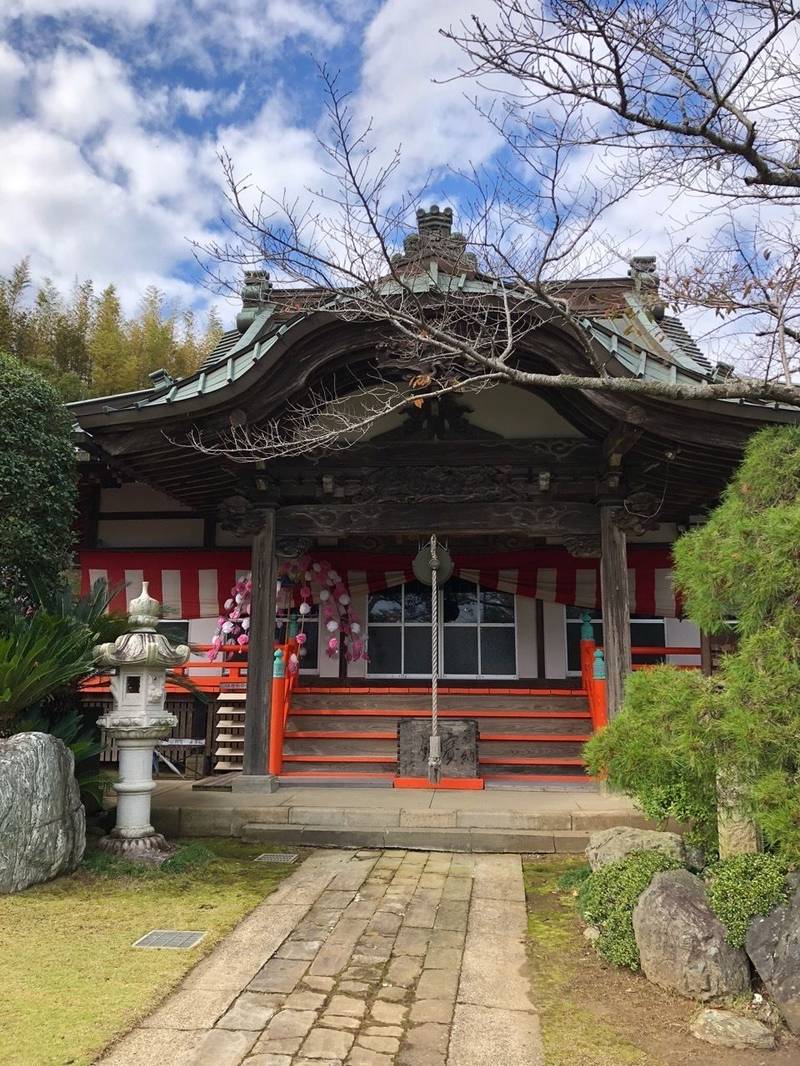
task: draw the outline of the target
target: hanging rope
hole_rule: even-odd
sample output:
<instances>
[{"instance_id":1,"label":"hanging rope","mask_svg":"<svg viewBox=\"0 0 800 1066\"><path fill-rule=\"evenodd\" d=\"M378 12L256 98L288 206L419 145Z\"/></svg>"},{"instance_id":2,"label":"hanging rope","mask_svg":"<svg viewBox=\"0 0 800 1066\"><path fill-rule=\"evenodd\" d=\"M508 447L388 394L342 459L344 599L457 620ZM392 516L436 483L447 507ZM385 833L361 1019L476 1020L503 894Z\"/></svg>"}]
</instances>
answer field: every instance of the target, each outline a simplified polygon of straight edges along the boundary
<instances>
[{"instance_id":1,"label":"hanging rope","mask_svg":"<svg viewBox=\"0 0 800 1066\"><path fill-rule=\"evenodd\" d=\"M434 784L439 783L441 768L441 744L438 729L438 696L439 650L438 601L438 577L439 559L437 551L437 538L433 533L430 543L431 590L431 733L428 766L428 780Z\"/></svg>"}]
</instances>

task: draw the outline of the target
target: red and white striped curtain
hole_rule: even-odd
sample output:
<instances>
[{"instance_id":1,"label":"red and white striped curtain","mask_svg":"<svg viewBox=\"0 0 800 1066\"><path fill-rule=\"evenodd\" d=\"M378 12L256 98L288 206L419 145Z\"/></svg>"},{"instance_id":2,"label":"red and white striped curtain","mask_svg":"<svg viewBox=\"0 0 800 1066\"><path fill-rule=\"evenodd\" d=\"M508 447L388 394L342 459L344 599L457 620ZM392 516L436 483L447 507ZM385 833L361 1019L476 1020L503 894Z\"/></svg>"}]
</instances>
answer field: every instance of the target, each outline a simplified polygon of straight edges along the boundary
<instances>
[{"instance_id":1,"label":"red and white striped curtain","mask_svg":"<svg viewBox=\"0 0 800 1066\"><path fill-rule=\"evenodd\" d=\"M184 550L94 550L80 552L82 591L87 591L98 578L105 578L111 587L123 586L111 605L113 610L124 611L131 599L138 595L142 580L149 580L151 594L162 602L164 618L216 617L236 578L250 570L250 549ZM505 592L588 609L598 609L600 601L599 559L573 557L565 549L549 548L493 554L453 553L456 575ZM668 549L628 546L628 574L632 613L647 617L681 617L681 605L673 589L671 556ZM345 580L351 594L379 591L413 579L412 554L371 555L355 552L316 552L317 557L327 559Z\"/></svg>"}]
</instances>

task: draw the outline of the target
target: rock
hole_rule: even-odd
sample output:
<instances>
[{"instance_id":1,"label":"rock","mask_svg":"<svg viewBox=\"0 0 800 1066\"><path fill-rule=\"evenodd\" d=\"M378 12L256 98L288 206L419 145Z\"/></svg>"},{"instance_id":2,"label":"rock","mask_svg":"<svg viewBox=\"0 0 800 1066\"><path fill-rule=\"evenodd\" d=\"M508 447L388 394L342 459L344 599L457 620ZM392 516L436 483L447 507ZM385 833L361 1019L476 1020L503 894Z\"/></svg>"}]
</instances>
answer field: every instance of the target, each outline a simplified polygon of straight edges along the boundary
<instances>
[{"instance_id":1,"label":"rock","mask_svg":"<svg viewBox=\"0 0 800 1066\"><path fill-rule=\"evenodd\" d=\"M601 930L595 926L587 926L583 931L584 938L590 943L594 944L601 937Z\"/></svg>"},{"instance_id":2,"label":"rock","mask_svg":"<svg viewBox=\"0 0 800 1066\"><path fill-rule=\"evenodd\" d=\"M705 869L707 861L704 849L699 844L689 844L684 840L685 856L686 864L690 870L697 871L701 871Z\"/></svg>"},{"instance_id":3,"label":"rock","mask_svg":"<svg viewBox=\"0 0 800 1066\"><path fill-rule=\"evenodd\" d=\"M62 741L48 734L33 732L18 734L0 742L0 893L14 892L75 869L83 856L85 845L85 814L74 773L73 755Z\"/></svg>"},{"instance_id":4,"label":"rock","mask_svg":"<svg viewBox=\"0 0 800 1066\"><path fill-rule=\"evenodd\" d=\"M789 1028L794 1034L800 1034L800 888L798 886L787 903L780 905L764 916L756 917L749 929L746 938L746 950L773 1003L779 1009Z\"/></svg>"},{"instance_id":5,"label":"rock","mask_svg":"<svg viewBox=\"0 0 800 1066\"><path fill-rule=\"evenodd\" d=\"M705 1001L718 996L741 993L750 988L750 966L744 951L732 947L725 941L725 928L712 911L708 903L705 889L700 879L685 869L658 873L640 897L633 913L634 932L644 975L653 983L691 998Z\"/></svg>"},{"instance_id":6,"label":"rock","mask_svg":"<svg viewBox=\"0 0 800 1066\"><path fill-rule=\"evenodd\" d=\"M586 852L591 869L595 870L626 857L633 852L645 850L657 850L684 864L686 858L683 841L679 834L668 832L661 832L624 826L617 826L591 834Z\"/></svg>"},{"instance_id":7,"label":"rock","mask_svg":"<svg viewBox=\"0 0 800 1066\"><path fill-rule=\"evenodd\" d=\"M754 1018L749 1018L724 1010L706 1008L699 1013L690 1026L691 1033L697 1038L713 1045L732 1048L745 1048L772 1049L775 1045L775 1034L768 1026Z\"/></svg>"}]
</instances>

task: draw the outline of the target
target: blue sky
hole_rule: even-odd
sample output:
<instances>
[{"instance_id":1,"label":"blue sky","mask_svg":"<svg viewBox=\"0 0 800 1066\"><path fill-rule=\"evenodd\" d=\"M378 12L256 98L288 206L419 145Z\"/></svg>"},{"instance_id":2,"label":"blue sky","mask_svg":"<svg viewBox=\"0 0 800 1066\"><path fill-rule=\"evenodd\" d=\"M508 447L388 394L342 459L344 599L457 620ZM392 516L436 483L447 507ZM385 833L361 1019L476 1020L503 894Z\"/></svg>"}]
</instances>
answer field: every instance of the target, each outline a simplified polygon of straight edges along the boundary
<instances>
[{"instance_id":1,"label":"blue sky","mask_svg":"<svg viewBox=\"0 0 800 1066\"><path fill-rule=\"evenodd\" d=\"M197 284L187 241L207 237L220 217L220 174L215 152L224 143L242 171L250 171L267 191L296 190L319 183L322 98L314 63L325 62L341 70L359 120L374 119L376 144L381 153L403 144L402 185L415 191L430 172L444 180L450 163L484 163L498 147L496 137L472 110L464 83L435 84L433 79L455 73L460 54L436 32L473 11L490 12L491 0L473 0L468 11L462 0L366 0L76 0L6 0L0 8L0 125L5 148L0 177L0 273L28 254L35 272L68 287L76 277L91 277L98 286L114 281L129 309L147 284L155 283L182 303L202 305L209 297Z\"/></svg>"},{"instance_id":2,"label":"blue sky","mask_svg":"<svg viewBox=\"0 0 800 1066\"><path fill-rule=\"evenodd\" d=\"M300 194L321 184L324 161L317 137L325 136L322 93L315 64L341 70L359 126L372 119L377 156L386 160L399 144L403 158L393 186L399 192L426 190L425 201L453 204L458 222L460 188L451 167L491 166L501 146L497 134L477 113L470 99L481 87L454 77L463 61L460 51L437 32L475 13L491 19L493 0L51 0L0 0L0 133L4 147L0 178L0 274L28 255L36 279L48 276L65 290L77 279L92 278L98 289L113 281L130 313L147 285L156 284L176 303L201 309L214 299L228 323L234 318L236 301L213 297L202 285L188 242L208 240L219 223L223 190L217 152L224 145L242 172L273 196ZM640 203L631 198L603 217L603 239L589 242L609 249L610 273L624 274L628 255L665 251L673 231L685 238L688 217L703 230L704 207L663 189L648 191ZM589 174L602 172L589 157Z\"/></svg>"}]
</instances>

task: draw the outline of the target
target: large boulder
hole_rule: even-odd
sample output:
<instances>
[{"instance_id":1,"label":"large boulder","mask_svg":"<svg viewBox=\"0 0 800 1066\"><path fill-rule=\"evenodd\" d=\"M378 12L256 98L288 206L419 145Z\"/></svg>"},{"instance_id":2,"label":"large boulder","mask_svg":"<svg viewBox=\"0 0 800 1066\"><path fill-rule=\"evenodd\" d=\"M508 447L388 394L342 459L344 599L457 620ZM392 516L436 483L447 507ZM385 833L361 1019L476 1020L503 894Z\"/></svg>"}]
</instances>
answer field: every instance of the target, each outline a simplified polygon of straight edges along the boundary
<instances>
[{"instance_id":1,"label":"large boulder","mask_svg":"<svg viewBox=\"0 0 800 1066\"><path fill-rule=\"evenodd\" d=\"M73 755L62 741L48 734L33 732L19 734L0 742L0 893L14 892L75 869L83 856L85 845L85 814L74 773Z\"/></svg>"},{"instance_id":2,"label":"large boulder","mask_svg":"<svg viewBox=\"0 0 800 1066\"><path fill-rule=\"evenodd\" d=\"M625 857L636 851L655 850L671 857L682 863L686 861L684 842L678 833L654 831L625 826L617 826L591 834L586 850L587 859L593 871Z\"/></svg>"},{"instance_id":3,"label":"large boulder","mask_svg":"<svg viewBox=\"0 0 800 1066\"><path fill-rule=\"evenodd\" d=\"M746 938L746 950L772 1001L782 1014L790 1031L800 1035L800 876L792 875L794 893L787 903L780 905L764 916L756 917L749 929Z\"/></svg>"},{"instance_id":4,"label":"large boulder","mask_svg":"<svg viewBox=\"0 0 800 1066\"><path fill-rule=\"evenodd\" d=\"M776 1040L774 1032L767 1025L755 1018L750 1018L725 1010L706 1008L700 1012L691 1024L690 1030L696 1038L716 1046L742 1049L751 1047L766 1050L774 1048Z\"/></svg>"},{"instance_id":5,"label":"large boulder","mask_svg":"<svg viewBox=\"0 0 800 1066\"><path fill-rule=\"evenodd\" d=\"M725 941L725 928L710 908L703 883L686 869L658 873L640 897L633 913L633 926L643 972L650 981L662 987L701 1001L746 991L750 984L750 968L744 951L732 947Z\"/></svg>"}]
</instances>

